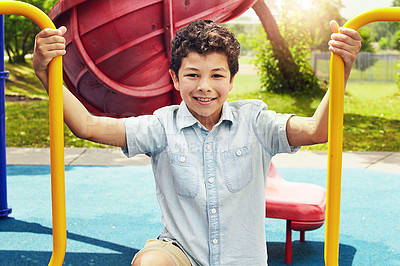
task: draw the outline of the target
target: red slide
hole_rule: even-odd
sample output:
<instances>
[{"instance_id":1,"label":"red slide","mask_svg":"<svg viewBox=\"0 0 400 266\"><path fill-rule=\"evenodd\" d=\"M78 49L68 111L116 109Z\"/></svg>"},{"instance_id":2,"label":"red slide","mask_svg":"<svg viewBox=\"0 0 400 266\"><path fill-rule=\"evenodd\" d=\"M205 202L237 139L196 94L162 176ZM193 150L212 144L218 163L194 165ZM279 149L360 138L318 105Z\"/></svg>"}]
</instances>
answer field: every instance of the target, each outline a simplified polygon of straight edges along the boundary
<instances>
[{"instance_id":1,"label":"red slide","mask_svg":"<svg viewBox=\"0 0 400 266\"><path fill-rule=\"evenodd\" d=\"M222 23L237 17L253 5L256 0L178 0L59 0L50 12L49 16L57 26L65 25L68 29L66 36L67 44L67 53L64 57L64 80L67 86L91 112L97 115L120 117L136 116L151 113L161 107L181 102L180 96L173 88L168 72L170 61L170 42L176 30L195 20L202 19L209 19L218 23Z\"/></svg>"}]
</instances>

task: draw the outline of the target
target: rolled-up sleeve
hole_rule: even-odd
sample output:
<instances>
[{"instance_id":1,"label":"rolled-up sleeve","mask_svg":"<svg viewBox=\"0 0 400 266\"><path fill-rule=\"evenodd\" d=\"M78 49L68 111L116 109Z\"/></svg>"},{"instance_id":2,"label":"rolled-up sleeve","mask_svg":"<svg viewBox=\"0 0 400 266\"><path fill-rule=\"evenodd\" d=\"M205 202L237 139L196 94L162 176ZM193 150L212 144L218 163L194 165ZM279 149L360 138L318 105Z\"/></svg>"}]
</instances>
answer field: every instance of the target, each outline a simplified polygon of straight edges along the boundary
<instances>
[{"instance_id":1,"label":"rolled-up sleeve","mask_svg":"<svg viewBox=\"0 0 400 266\"><path fill-rule=\"evenodd\" d=\"M298 146L290 146L287 138L286 129L287 122L294 114L280 114L268 109L266 104L262 103L258 110L254 110L253 117L253 127L258 139L263 146L272 156L278 153L293 153L297 151L302 147Z\"/></svg>"},{"instance_id":2,"label":"rolled-up sleeve","mask_svg":"<svg viewBox=\"0 0 400 266\"><path fill-rule=\"evenodd\" d=\"M123 153L128 157L132 157L138 154L150 154L150 155L163 148L165 144L166 140L165 135L165 131L163 126L157 117L153 115L144 115L144 116L125 118L123 120L125 125L126 131L126 137L127 147L122 148Z\"/></svg>"}]
</instances>

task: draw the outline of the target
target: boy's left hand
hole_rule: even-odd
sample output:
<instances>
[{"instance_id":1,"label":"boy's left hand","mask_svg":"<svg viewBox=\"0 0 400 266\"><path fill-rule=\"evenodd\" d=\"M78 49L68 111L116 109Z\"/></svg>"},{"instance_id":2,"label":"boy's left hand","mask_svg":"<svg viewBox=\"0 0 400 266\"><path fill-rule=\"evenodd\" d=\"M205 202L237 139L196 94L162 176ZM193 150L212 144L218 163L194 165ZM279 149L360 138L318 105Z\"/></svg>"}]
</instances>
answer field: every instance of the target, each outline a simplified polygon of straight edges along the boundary
<instances>
[{"instance_id":1,"label":"boy's left hand","mask_svg":"<svg viewBox=\"0 0 400 266\"><path fill-rule=\"evenodd\" d=\"M338 23L333 20L329 23L332 31L331 39L328 44L329 44L329 50L334 53L338 55L343 59L345 66L345 77L348 78L352 67L354 63L361 48L361 41L362 39L359 33L355 30L343 27L339 27Z\"/></svg>"}]
</instances>

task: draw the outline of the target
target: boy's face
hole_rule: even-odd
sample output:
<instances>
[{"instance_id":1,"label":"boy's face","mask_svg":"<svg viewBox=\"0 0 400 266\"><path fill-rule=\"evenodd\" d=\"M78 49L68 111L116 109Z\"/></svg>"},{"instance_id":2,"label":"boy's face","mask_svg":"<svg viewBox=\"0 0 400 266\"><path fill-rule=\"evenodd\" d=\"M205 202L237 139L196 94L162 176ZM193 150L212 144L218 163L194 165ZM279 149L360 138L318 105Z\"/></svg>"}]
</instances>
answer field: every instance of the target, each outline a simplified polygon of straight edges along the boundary
<instances>
[{"instance_id":1,"label":"boy's face","mask_svg":"<svg viewBox=\"0 0 400 266\"><path fill-rule=\"evenodd\" d=\"M185 102L189 110L198 121L209 130L219 121L221 114L223 105L227 99L229 91L233 88L233 77L231 80L227 57L223 54L214 52L207 55L201 55L195 52L190 52L182 61L178 76L177 77L175 71L169 70L174 83L175 88L179 91L182 98Z\"/></svg>"}]
</instances>

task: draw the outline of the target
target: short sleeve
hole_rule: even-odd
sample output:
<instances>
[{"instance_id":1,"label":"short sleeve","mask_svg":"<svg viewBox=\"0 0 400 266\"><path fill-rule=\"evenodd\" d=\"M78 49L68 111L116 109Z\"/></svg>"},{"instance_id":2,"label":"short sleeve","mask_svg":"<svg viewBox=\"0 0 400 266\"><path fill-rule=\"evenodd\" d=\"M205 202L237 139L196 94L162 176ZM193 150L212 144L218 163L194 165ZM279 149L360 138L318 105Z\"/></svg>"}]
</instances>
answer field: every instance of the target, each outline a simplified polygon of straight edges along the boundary
<instances>
[{"instance_id":1,"label":"short sleeve","mask_svg":"<svg viewBox=\"0 0 400 266\"><path fill-rule=\"evenodd\" d=\"M165 144L166 140L164 127L156 116L152 115L142 115L144 116L132 117L123 119L125 125L126 131L126 137L127 147L122 148L123 153L128 157L132 157L138 154L153 154L159 150L162 149Z\"/></svg>"},{"instance_id":2,"label":"short sleeve","mask_svg":"<svg viewBox=\"0 0 400 266\"><path fill-rule=\"evenodd\" d=\"M294 114L284 114L276 113L275 111L269 110L266 104L262 103L258 109L254 110L253 117L253 127L258 139L263 146L272 156L278 153L295 153L302 147L298 146L290 146L288 140L286 132L286 126L289 119Z\"/></svg>"}]
</instances>

